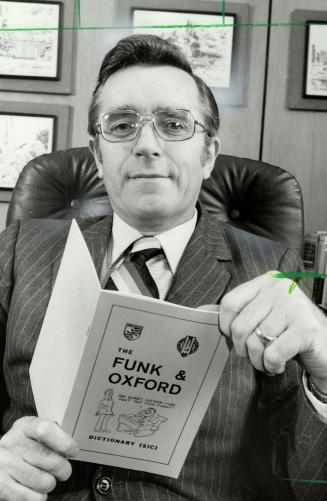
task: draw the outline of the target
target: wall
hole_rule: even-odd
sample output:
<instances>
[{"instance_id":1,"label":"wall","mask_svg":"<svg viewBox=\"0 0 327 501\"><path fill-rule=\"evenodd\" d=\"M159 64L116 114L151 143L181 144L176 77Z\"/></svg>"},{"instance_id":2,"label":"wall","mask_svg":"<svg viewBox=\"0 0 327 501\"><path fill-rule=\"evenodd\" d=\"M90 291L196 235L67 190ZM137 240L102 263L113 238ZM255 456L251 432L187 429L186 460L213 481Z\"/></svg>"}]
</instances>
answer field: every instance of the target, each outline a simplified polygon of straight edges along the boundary
<instances>
[{"instance_id":1,"label":"wall","mask_svg":"<svg viewBox=\"0 0 327 501\"><path fill-rule=\"evenodd\" d=\"M291 30L299 29L295 26L287 28L275 27L271 28L271 39L269 55L269 66L264 138L263 147L263 160L280 166L293 173L298 179L302 188L304 197L305 219L306 231L327 230L327 143L326 139L327 123L327 112L317 112L297 110L289 110L286 105L286 96L288 80L289 45ZM272 22L289 22L291 12L297 9L327 11L326 0L312 0L309 7L307 0L274 0L272 6Z\"/></svg>"},{"instance_id":2,"label":"wall","mask_svg":"<svg viewBox=\"0 0 327 501\"><path fill-rule=\"evenodd\" d=\"M288 67L288 49L290 30L297 28L283 27L271 28L266 104L264 109L264 94L267 39L268 26L240 27L249 31L249 47L247 64L248 74L245 81L244 96L244 105L235 107L221 107L222 126L221 135L224 153L258 159L262 148L262 159L281 166L292 172L298 177L304 193L306 224L307 230L326 229L325 216L327 212L327 202L324 196L326 186L324 169L327 145L325 134L327 123L327 114L301 111L291 111L286 108L286 98ZM118 0L81 0L81 24L86 29L76 30L76 49L74 61L75 85L74 93L69 96L62 96L9 92L0 92L0 100L28 102L64 104L70 105L73 110L71 125L71 146L87 145L87 109L101 61L108 50L127 31L118 29L99 29L111 25L117 18ZM272 0L272 22L288 21L290 12L299 8L307 9L307 0ZM251 5L251 23L256 24L268 24L270 0L240 0L236 2ZM311 0L310 9L326 9L326 0ZM5 222L6 204L0 203L0 230L4 227ZM162 7L162 0L153 0L150 5ZM262 115L265 110L263 143L261 138L262 128ZM213 5L220 7L218 0L212 0ZM226 0L227 13L230 2Z\"/></svg>"},{"instance_id":3,"label":"wall","mask_svg":"<svg viewBox=\"0 0 327 501\"><path fill-rule=\"evenodd\" d=\"M114 6L113 2L105 0L81 0L82 23L92 29L75 30L76 41L75 48L75 55L73 59L73 72L75 73L74 92L70 95L52 95L28 93L8 92L0 92L0 101L62 104L72 106L71 127L71 147L83 146L87 144L88 137L86 132L87 124L87 110L90 97L94 88L100 64L103 57L111 43L112 30L97 30L92 28L97 26L106 25L112 25L114 13ZM5 226L5 220L7 209L7 204L0 202L0 232ZM72 2L75 0L65 0L65 2Z\"/></svg>"},{"instance_id":4,"label":"wall","mask_svg":"<svg viewBox=\"0 0 327 501\"><path fill-rule=\"evenodd\" d=\"M247 80L244 90L245 99L243 106L231 107L221 107L222 124L221 127L222 153L238 156L257 159L259 158L264 85L265 71L265 62L267 38L267 27L264 26L259 28L240 27L240 30L249 30L249 37L248 58L246 65L248 71ZM243 0L236 2L251 5L251 15L250 22L254 24L267 22L268 14L269 2L258 0L252 0L250 1ZM226 10L228 13L228 2L226 2Z\"/></svg>"},{"instance_id":5,"label":"wall","mask_svg":"<svg viewBox=\"0 0 327 501\"><path fill-rule=\"evenodd\" d=\"M129 33L129 30L114 29L100 29L117 23L118 0L80 0L81 26L87 29L76 30L76 55L74 62L76 75L74 93L69 96L35 94L31 93L0 92L0 100L43 103L63 104L70 105L73 110L71 122L71 147L86 145L88 139L86 131L87 123L87 108L102 59L110 47L120 38ZM221 135L223 146L223 152L238 155L254 158L258 158L260 138L261 116L263 96L264 68L266 45L266 27L258 30L251 30L249 41L248 84L244 90L245 101L244 106L231 108L227 107L221 109L222 122ZM260 0L239 0L239 3L244 3L251 6L251 21L255 23L267 19L268 11L268 3ZM0 229L4 228L5 224L6 204L0 203ZM162 0L153 0L150 5L162 7ZM215 0L211 0L214 7L220 4ZM247 126L251 122L251 129Z\"/></svg>"},{"instance_id":6,"label":"wall","mask_svg":"<svg viewBox=\"0 0 327 501\"><path fill-rule=\"evenodd\" d=\"M260 146L260 133L262 114L264 75L265 77L265 63L267 28L251 29L245 27L241 29L249 29L249 59L247 63L248 79L247 85L244 90L244 105L235 107L221 107L222 124L221 135L224 153L253 158L258 158ZM85 103L88 103L102 59L111 46L122 37L130 34L130 30L117 29L78 31L78 52L77 56L78 66L78 94L76 100L76 105L73 135L73 146L86 143L85 125L87 120ZM82 0L81 4L82 14L82 25L86 24L90 27L100 27L109 26L107 20L113 19L116 26L120 24L118 18L118 3L101 0L92 0L92 9L87 10L90 0ZM238 0L238 3L246 4L251 6L251 22L258 23L268 19L268 11L269 3L261 0ZM163 7L162 0L148 0L152 7ZM218 0L211 0L212 6L220 6ZM197 0L198 4L206 0ZM251 129L247 126L251 122ZM87 75L84 74L87 67Z\"/></svg>"}]
</instances>

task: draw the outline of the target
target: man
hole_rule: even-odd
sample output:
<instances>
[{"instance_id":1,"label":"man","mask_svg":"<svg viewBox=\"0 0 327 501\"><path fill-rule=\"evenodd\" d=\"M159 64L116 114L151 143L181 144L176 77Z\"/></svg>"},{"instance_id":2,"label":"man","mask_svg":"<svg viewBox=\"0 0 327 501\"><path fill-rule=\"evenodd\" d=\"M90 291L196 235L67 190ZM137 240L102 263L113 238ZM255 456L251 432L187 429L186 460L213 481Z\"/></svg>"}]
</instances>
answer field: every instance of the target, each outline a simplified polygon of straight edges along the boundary
<instances>
[{"instance_id":1,"label":"man","mask_svg":"<svg viewBox=\"0 0 327 501\"><path fill-rule=\"evenodd\" d=\"M103 397L99 403L98 408L95 415L99 417L94 428L94 431L99 432L97 431L105 432L109 431L109 418L114 415L112 408L114 403L113 398L113 389L106 389L104 393L104 399Z\"/></svg>"},{"instance_id":2,"label":"man","mask_svg":"<svg viewBox=\"0 0 327 501\"><path fill-rule=\"evenodd\" d=\"M218 131L219 120L217 107L210 91L200 79L194 76L184 56L173 46L154 36L144 35L123 39L104 59L89 114L90 146L111 200L115 216L80 223L103 285L118 273L125 260L125 250L145 236L152 237L161 245L163 252L149 260L148 267L156 278L160 297L169 301L195 307L220 303L220 327L231 339L234 346L220 382L178 479L129 470L69 461L76 454L76 444L57 424L37 418L28 377L28 369L67 236L69 223L43 220L11 225L2 236L0 263L1 277L0 288L2 329L7 325L4 377L8 399L2 401L4 434L0 442L0 500L29 500L52 500L81 501L101 499L132 500L218 500L222 501L324 499L327 493L323 485L296 483L290 479L326 479L327 411L327 320L298 287L289 295L290 280L278 280L265 272L272 269L288 272L298 269L299 261L294 252L279 244L224 225L196 204L202 180L209 177L219 150Z\"/></svg>"}]
</instances>

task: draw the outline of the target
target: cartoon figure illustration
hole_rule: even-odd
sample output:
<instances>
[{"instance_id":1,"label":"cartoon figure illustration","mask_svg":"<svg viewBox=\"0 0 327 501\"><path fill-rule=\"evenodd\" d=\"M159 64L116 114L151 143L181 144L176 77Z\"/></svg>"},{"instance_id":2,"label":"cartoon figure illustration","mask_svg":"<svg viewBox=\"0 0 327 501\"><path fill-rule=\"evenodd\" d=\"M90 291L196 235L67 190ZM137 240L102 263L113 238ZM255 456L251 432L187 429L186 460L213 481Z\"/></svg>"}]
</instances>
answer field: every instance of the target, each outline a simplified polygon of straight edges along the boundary
<instances>
[{"instance_id":1,"label":"cartoon figure illustration","mask_svg":"<svg viewBox=\"0 0 327 501\"><path fill-rule=\"evenodd\" d=\"M97 411L95 415L99 416L96 424L93 431L100 432L109 432L108 425L109 418L113 416L114 414L112 410L114 402L113 397L113 389L106 389L104 392L104 398L100 402Z\"/></svg>"},{"instance_id":2,"label":"cartoon figure illustration","mask_svg":"<svg viewBox=\"0 0 327 501\"><path fill-rule=\"evenodd\" d=\"M127 433L131 434L136 437L153 435L159 428L161 424L167 420L167 418L162 416L157 413L156 409L149 407L135 414L127 414L129 415L120 414L118 419L119 423L117 431L123 431Z\"/></svg>"}]
</instances>

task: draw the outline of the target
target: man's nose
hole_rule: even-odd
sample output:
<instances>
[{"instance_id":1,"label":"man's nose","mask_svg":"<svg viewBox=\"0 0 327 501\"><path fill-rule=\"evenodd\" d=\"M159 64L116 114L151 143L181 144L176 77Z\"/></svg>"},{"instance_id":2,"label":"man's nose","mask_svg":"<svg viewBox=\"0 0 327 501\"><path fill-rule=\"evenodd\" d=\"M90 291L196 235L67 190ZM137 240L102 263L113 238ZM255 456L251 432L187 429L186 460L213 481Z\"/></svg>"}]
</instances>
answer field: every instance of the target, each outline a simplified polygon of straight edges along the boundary
<instances>
[{"instance_id":1,"label":"man's nose","mask_svg":"<svg viewBox=\"0 0 327 501\"><path fill-rule=\"evenodd\" d=\"M141 129L136 139L134 148L134 152L136 156L150 156L157 157L161 155L161 150L160 139L155 130L153 124L151 120L143 121Z\"/></svg>"}]
</instances>

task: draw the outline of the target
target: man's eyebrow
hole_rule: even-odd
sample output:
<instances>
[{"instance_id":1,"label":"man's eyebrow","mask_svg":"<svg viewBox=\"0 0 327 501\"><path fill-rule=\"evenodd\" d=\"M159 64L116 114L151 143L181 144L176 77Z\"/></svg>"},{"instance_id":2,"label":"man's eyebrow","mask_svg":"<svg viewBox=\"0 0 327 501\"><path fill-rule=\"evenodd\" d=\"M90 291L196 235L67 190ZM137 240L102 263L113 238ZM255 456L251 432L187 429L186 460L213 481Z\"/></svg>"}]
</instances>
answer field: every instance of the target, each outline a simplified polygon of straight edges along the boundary
<instances>
[{"instance_id":1,"label":"man's eyebrow","mask_svg":"<svg viewBox=\"0 0 327 501\"><path fill-rule=\"evenodd\" d=\"M130 104L126 103L126 104L114 106L108 108L107 112L120 111L125 111L129 110L138 112L142 115L142 112L138 110L135 104ZM179 109L185 109L181 106L160 105L158 105L153 109L152 113L153 113L160 110L167 111L171 111Z\"/></svg>"},{"instance_id":2,"label":"man's eyebrow","mask_svg":"<svg viewBox=\"0 0 327 501\"><path fill-rule=\"evenodd\" d=\"M119 105L110 107L108 109L109 113L111 111L118 111L123 110L121 111L131 110L136 111L135 105L126 103L128 104Z\"/></svg>"}]
</instances>

